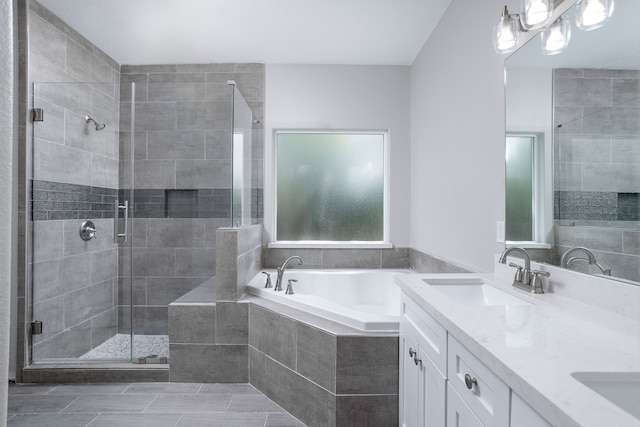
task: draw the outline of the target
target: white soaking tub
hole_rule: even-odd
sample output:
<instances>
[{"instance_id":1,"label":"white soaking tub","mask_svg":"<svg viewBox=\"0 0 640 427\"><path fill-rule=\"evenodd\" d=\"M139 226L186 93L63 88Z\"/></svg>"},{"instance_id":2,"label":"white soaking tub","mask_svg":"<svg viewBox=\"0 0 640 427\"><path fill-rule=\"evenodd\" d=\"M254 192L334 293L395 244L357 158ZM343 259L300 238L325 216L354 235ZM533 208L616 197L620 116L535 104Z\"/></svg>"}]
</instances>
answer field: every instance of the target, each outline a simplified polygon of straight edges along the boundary
<instances>
[{"instance_id":1,"label":"white soaking tub","mask_svg":"<svg viewBox=\"0 0 640 427\"><path fill-rule=\"evenodd\" d=\"M265 269L270 274L273 287L265 289L266 276L260 273L253 278L247 286L246 293L281 303L285 305L366 331L398 331L400 314L400 290L394 282L394 275L400 273L411 273L411 270L363 269L341 269L331 270L289 269L285 271L282 286L282 292L274 292L277 274L275 269ZM294 295L286 295L285 290L289 279L297 280L293 285Z\"/></svg>"}]
</instances>

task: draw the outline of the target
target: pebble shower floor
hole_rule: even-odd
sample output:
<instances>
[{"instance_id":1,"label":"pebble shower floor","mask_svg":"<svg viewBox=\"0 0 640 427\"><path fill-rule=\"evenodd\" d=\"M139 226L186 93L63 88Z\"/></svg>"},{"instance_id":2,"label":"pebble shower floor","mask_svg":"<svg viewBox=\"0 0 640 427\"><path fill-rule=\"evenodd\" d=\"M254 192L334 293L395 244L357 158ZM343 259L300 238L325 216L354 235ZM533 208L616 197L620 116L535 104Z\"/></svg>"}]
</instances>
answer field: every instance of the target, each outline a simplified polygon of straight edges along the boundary
<instances>
[{"instance_id":1,"label":"pebble shower floor","mask_svg":"<svg viewBox=\"0 0 640 427\"><path fill-rule=\"evenodd\" d=\"M131 355L131 336L127 334L117 334L102 344L81 356L80 359L129 359ZM168 335L134 335L134 359L151 356L162 357L169 358L169 342Z\"/></svg>"}]
</instances>

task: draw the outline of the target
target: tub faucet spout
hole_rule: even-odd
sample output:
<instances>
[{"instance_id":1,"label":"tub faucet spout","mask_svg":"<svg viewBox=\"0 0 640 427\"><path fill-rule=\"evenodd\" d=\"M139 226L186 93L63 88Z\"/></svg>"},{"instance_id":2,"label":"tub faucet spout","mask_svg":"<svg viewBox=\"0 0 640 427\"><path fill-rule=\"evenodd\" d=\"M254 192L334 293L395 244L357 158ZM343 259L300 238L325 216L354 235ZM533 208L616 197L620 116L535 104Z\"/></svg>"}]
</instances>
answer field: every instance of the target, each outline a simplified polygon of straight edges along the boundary
<instances>
[{"instance_id":1,"label":"tub faucet spout","mask_svg":"<svg viewBox=\"0 0 640 427\"><path fill-rule=\"evenodd\" d=\"M292 256L287 259L280 267L277 267L277 274L276 285L274 290L276 291L280 291L282 290L282 286L283 276L285 271L288 266L293 260L297 260L298 261L298 265L303 265L303 263L302 259L298 256Z\"/></svg>"}]
</instances>

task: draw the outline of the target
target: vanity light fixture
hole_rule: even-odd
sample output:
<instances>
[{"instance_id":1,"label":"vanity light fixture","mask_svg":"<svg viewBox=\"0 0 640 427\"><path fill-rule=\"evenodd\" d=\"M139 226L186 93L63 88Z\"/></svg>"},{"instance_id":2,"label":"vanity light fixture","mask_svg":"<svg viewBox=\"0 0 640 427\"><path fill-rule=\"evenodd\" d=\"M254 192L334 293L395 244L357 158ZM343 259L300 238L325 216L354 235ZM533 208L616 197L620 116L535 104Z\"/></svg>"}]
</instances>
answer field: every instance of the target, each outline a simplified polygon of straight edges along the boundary
<instances>
[{"instance_id":1,"label":"vanity light fixture","mask_svg":"<svg viewBox=\"0 0 640 427\"><path fill-rule=\"evenodd\" d=\"M605 24L612 15L614 6L614 0L579 0L576 5L577 11L576 20L576 24L578 28L584 31L589 31L599 28Z\"/></svg>"},{"instance_id":2,"label":"vanity light fixture","mask_svg":"<svg viewBox=\"0 0 640 427\"><path fill-rule=\"evenodd\" d=\"M562 52L568 45L571 35L571 26L569 21L565 20L560 17L549 26L542 32L542 53L546 55L553 55Z\"/></svg>"},{"instance_id":3,"label":"vanity light fixture","mask_svg":"<svg viewBox=\"0 0 640 427\"><path fill-rule=\"evenodd\" d=\"M506 54L514 51L519 45L519 38L520 32L527 32L539 28L546 27L542 33L542 54L551 55L559 53L567 47L571 36L571 26L569 21L559 18L549 25L549 21L553 13L554 0L521 0L522 14L510 14L505 4L501 17L494 27L494 47L497 53ZM576 4L576 24L579 29L587 31L602 27L613 14L614 0L578 0Z\"/></svg>"}]
</instances>

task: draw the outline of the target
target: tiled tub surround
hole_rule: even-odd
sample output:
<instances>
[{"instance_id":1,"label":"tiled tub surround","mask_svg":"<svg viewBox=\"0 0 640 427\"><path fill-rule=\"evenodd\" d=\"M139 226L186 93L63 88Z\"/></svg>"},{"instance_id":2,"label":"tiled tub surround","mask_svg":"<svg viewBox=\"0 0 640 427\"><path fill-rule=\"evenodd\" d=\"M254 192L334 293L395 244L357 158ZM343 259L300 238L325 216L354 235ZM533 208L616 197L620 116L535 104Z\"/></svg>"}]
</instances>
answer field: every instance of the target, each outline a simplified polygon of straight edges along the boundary
<instances>
[{"instance_id":1,"label":"tiled tub surround","mask_svg":"<svg viewBox=\"0 0 640 427\"><path fill-rule=\"evenodd\" d=\"M270 301L249 296L249 378L252 385L309 426L395 426L398 421L398 333L367 333Z\"/></svg>"},{"instance_id":2,"label":"tiled tub surround","mask_svg":"<svg viewBox=\"0 0 640 427\"><path fill-rule=\"evenodd\" d=\"M576 246L585 246L593 251L600 264L613 270L614 276L635 280L640 276L640 240L639 219L640 205L638 169L640 165L640 105L637 100L640 96L640 71L627 70L573 69L555 69L553 75L554 125L564 124L555 134L555 195L554 208L555 224L556 264L567 249ZM588 263L575 263L573 268L588 273ZM593 269L590 273L601 273Z\"/></svg>"},{"instance_id":3,"label":"tiled tub surround","mask_svg":"<svg viewBox=\"0 0 640 427\"><path fill-rule=\"evenodd\" d=\"M413 300L517 394L552 425L567 427L593 427L606 425L639 426L640 422L577 381L571 374L575 372L640 372L640 288L593 277L588 280L599 281L598 286L590 286L585 290L584 275L535 263L533 268L551 271L551 277L545 280L545 294L534 295L512 288L513 269L498 264L495 274L480 274L491 285L531 302L531 306L510 307L509 311L502 307L490 306L461 310L458 303L426 284L423 280L435 275L399 275L396 282ZM629 310L614 314L615 310L624 304Z\"/></svg>"}]
</instances>

